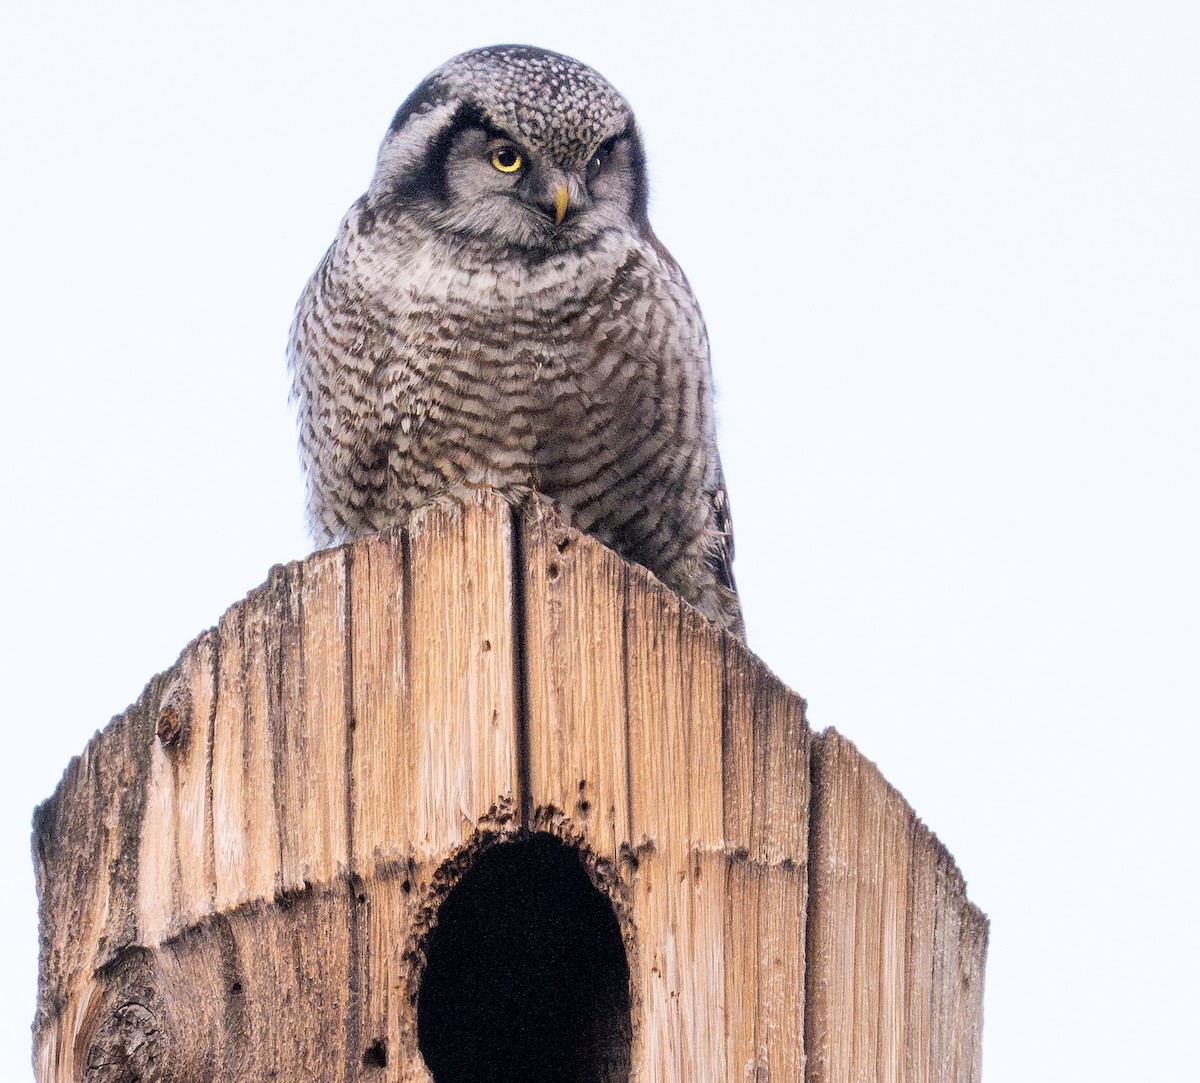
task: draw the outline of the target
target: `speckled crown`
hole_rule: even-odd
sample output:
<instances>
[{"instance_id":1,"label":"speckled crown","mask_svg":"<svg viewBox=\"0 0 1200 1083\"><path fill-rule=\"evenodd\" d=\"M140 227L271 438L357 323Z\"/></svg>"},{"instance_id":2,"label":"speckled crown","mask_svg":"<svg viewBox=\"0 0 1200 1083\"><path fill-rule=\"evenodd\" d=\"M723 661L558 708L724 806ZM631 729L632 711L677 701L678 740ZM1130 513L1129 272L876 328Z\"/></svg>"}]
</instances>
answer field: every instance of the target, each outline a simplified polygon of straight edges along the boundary
<instances>
[{"instance_id":1,"label":"speckled crown","mask_svg":"<svg viewBox=\"0 0 1200 1083\"><path fill-rule=\"evenodd\" d=\"M475 104L492 124L561 160L580 159L590 154L605 139L625 129L634 119L628 103L598 72L575 59L543 49L521 45L499 45L472 50L456 56L429 75L400 108L390 127L395 132L413 114L456 99Z\"/></svg>"}]
</instances>

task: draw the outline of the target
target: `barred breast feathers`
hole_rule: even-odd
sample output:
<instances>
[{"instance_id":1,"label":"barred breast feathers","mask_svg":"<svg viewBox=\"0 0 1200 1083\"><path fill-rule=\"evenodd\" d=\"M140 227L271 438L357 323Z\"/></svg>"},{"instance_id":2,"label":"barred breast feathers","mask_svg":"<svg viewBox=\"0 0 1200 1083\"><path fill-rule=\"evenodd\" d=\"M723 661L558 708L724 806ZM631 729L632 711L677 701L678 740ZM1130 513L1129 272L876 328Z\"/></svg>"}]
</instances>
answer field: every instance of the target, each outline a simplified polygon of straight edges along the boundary
<instances>
[{"instance_id":1,"label":"barred breast feathers","mask_svg":"<svg viewBox=\"0 0 1200 1083\"><path fill-rule=\"evenodd\" d=\"M540 50L501 48L458 57L414 92L386 135L371 189L353 205L297 304L288 348L311 528L317 544L334 544L403 520L414 507L486 485L519 502L534 491L550 499L573 524L646 568L713 619L740 636L741 618L731 571L732 532L715 436L707 336L697 303L682 271L655 237L645 216L644 162L629 107L591 68ZM581 127L556 112L555 86L585 112L591 101L599 111ZM492 146L509 146L503 167L513 174L527 163L530 184L521 188L481 156ZM550 89L510 109L504 102L531 72ZM446 203L477 189L478 210L460 214ZM451 169L452 184L441 184L438 169Z\"/></svg>"}]
</instances>

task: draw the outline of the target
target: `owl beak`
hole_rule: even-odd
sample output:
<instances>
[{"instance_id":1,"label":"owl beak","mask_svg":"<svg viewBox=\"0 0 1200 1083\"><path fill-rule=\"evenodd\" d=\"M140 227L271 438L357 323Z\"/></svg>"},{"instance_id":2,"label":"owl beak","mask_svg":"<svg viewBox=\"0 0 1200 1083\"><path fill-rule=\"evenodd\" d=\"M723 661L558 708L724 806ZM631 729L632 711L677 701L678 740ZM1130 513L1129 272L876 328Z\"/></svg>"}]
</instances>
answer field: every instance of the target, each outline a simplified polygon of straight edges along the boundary
<instances>
[{"instance_id":1,"label":"owl beak","mask_svg":"<svg viewBox=\"0 0 1200 1083\"><path fill-rule=\"evenodd\" d=\"M561 224L566 214L568 208L569 198L568 190L566 185L560 183L555 190L554 196L554 200L556 216L556 225Z\"/></svg>"}]
</instances>

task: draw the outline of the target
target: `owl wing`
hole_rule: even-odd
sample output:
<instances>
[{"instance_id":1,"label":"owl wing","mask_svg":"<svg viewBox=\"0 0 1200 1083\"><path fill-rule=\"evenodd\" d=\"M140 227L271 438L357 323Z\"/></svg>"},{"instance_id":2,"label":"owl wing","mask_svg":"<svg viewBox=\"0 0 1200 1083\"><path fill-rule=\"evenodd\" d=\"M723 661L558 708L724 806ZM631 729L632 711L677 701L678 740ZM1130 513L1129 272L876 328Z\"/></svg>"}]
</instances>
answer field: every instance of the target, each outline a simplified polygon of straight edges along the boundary
<instances>
[{"instance_id":1,"label":"owl wing","mask_svg":"<svg viewBox=\"0 0 1200 1083\"><path fill-rule=\"evenodd\" d=\"M711 453L716 459L712 488L706 495L710 505L711 513L705 557L705 561L718 584L728 589L736 597L736 588L732 568L734 545L730 504L719 456L714 442L711 446ZM709 345L698 303L685 274L679 264L651 228L648 221L640 223L640 232L664 268L666 273L682 290L687 299L686 303L698 325L698 339L694 346L696 353L706 368L710 368Z\"/></svg>"},{"instance_id":2,"label":"owl wing","mask_svg":"<svg viewBox=\"0 0 1200 1083\"><path fill-rule=\"evenodd\" d=\"M714 489L710 496L713 515L713 530L715 543L710 551L709 563L719 583L736 594L736 588L732 566L734 555L734 541L730 503L722 469L718 460Z\"/></svg>"},{"instance_id":3,"label":"owl wing","mask_svg":"<svg viewBox=\"0 0 1200 1083\"><path fill-rule=\"evenodd\" d=\"M352 276L344 274L347 261L338 247L346 242L346 221L338 238L323 258L298 300L289 339L287 355L299 425L301 459L307 481L309 529L319 545L331 544L375 528L376 502L386 483L386 421L377 399L376 372L387 359L388 336L381 332Z\"/></svg>"}]
</instances>

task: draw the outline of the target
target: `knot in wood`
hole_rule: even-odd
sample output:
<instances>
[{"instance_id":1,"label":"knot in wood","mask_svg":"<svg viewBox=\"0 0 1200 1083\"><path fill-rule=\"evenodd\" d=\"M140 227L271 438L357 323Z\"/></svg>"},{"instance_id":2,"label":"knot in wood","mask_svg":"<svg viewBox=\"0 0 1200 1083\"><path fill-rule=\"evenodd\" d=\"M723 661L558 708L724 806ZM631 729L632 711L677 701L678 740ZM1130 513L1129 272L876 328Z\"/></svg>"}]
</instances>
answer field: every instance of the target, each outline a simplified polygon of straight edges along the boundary
<instances>
[{"instance_id":1,"label":"knot in wood","mask_svg":"<svg viewBox=\"0 0 1200 1083\"><path fill-rule=\"evenodd\" d=\"M84 1080L88 1083L152 1083L165 1078L166 1035L154 1012L144 1004L135 1001L122 1004L109 1015L88 1047Z\"/></svg>"},{"instance_id":2,"label":"knot in wood","mask_svg":"<svg viewBox=\"0 0 1200 1083\"><path fill-rule=\"evenodd\" d=\"M191 724L191 698L189 685L178 675L171 681L161 701L156 726L156 735L161 744L165 746L185 743Z\"/></svg>"}]
</instances>

